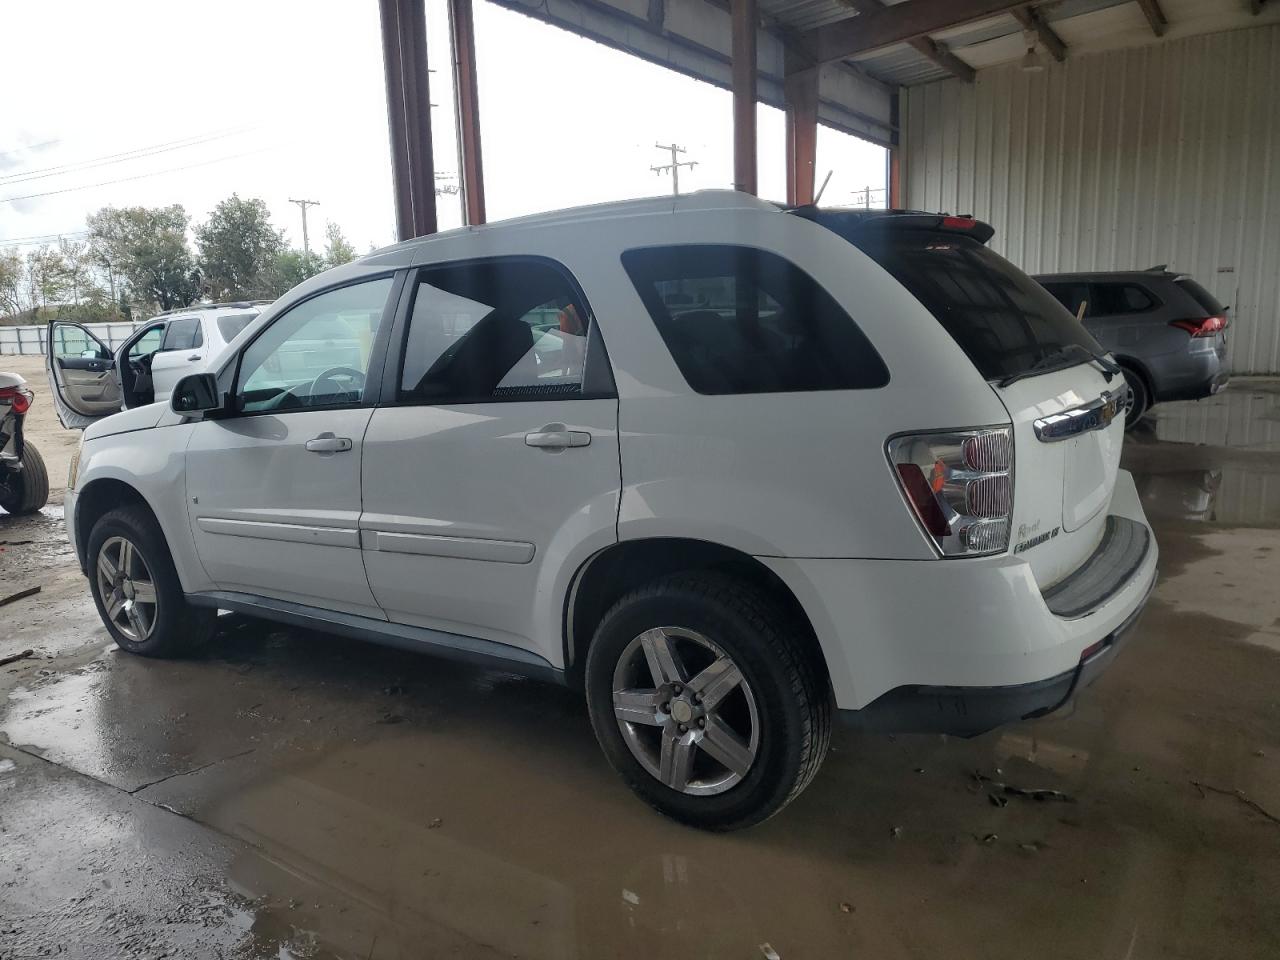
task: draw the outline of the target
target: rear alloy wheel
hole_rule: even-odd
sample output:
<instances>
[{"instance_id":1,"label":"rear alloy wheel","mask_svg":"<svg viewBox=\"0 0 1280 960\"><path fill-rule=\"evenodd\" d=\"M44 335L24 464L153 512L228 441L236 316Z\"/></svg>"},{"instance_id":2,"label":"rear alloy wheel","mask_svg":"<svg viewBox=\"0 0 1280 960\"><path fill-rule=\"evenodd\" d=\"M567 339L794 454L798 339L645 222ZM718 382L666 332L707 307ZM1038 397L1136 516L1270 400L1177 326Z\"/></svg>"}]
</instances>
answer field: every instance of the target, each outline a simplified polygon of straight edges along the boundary
<instances>
[{"instance_id":1,"label":"rear alloy wheel","mask_svg":"<svg viewBox=\"0 0 1280 960\"><path fill-rule=\"evenodd\" d=\"M1127 367L1121 367L1127 387L1126 396L1123 408L1126 431L1133 429L1149 410L1150 404L1150 395L1145 383L1141 376Z\"/></svg>"},{"instance_id":2,"label":"rear alloy wheel","mask_svg":"<svg viewBox=\"0 0 1280 960\"><path fill-rule=\"evenodd\" d=\"M642 767L669 788L690 795L713 795L733 788L748 774L758 752L760 733L756 700L740 669L722 649L697 632L676 627L656 627L634 638L621 655L614 670L613 709L623 740Z\"/></svg>"},{"instance_id":3,"label":"rear alloy wheel","mask_svg":"<svg viewBox=\"0 0 1280 960\"><path fill-rule=\"evenodd\" d=\"M213 633L217 611L190 606L187 602L163 534L151 513L141 506L127 506L107 512L93 525L86 547L91 589L102 620L116 643L126 651L146 656L165 657L181 655L202 644Z\"/></svg>"},{"instance_id":4,"label":"rear alloy wheel","mask_svg":"<svg viewBox=\"0 0 1280 960\"><path fill-rule=\"evenodd\" d=\"M593 728L610 763L641 798L672 819L709 830L734 830L766 820L799 795L819 769L830 741L831 703L828 684L803 641L802 627L759 589L718 573L685 573L667 577L625 595L603 617L588 652L585 672L586 692Z\"/></svg>"}]
</instances>

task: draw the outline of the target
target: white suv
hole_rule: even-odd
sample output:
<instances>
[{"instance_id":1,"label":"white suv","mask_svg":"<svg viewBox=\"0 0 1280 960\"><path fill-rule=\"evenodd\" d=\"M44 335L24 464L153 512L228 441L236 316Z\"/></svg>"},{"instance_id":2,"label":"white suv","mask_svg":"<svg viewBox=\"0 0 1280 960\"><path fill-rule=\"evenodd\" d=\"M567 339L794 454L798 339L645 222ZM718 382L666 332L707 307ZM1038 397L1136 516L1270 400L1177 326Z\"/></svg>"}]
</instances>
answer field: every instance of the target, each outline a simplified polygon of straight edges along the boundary
<instances>
[{"instance_id":1,"label":"white suv","mask_svg":"<svg viewBox=\"0 0 1280 960\"><path fill-rule=\"evenodd\" d=\"M187 374L204 369L205 362L216 355L271 301L249 301L230 303L199 304L155 316L141 326L114 352L85 325L69 321L49 321L46 334L46 373L53 389L55 410L64 426L78 430L100 417L126 409L168 399L176 382Z\"/></svg>"},{"instance_id":2,"label":"white suv","mask_svg":"<svg viewBox=\"0 0 1280 960\"><path fill-rule=\"evenodd\" d=\"M835 712L862 729L975 733L1054 710L1101 670L1142 608L1156 576L1157 549L1129 474L1119 470L1123 379L1076 320L1042 288L984 246L992 229L971 219L925 214L782 209L740 194L720 192L596 207L438 235L388 248L305 282L253 321L203 373L183 379L168 404L131 410L89 427L68 486L66 524L108 631L128 652L174 655L210 635L219 608L459 658L584 688L594 729L611 763L643 799L674 818L713 830L747 826L776 812L804 788L823 761Z\"/></svg>"}]
</instances>

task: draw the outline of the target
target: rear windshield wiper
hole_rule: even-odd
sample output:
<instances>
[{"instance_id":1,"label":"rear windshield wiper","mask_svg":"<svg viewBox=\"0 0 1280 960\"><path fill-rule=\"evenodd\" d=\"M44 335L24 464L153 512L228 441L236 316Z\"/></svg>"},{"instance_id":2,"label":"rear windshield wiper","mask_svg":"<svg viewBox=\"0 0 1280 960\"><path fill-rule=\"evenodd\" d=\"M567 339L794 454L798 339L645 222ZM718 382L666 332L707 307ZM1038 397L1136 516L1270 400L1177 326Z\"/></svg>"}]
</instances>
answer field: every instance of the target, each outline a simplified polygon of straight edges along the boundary
<instances>
[{"instance_id":1,"label":"rear windshield wiper","mask_svg":"<svg viewBox=\"0 0 1280 960\"><path fill-rule=\"evenodd\" d=\"M1096 362L1104 373L1108 382L1116 375L1121 373L1119 366L1102 354L1092 351L1080 344L1068 344L1043 356L1029 367L1006 377L999 381L998 386L1005 387L1020 380L1051 369L1062 369L1074 365L1072 362L1064 362L1075 356L1075 363Z\"/></svg>"}]
</instances>

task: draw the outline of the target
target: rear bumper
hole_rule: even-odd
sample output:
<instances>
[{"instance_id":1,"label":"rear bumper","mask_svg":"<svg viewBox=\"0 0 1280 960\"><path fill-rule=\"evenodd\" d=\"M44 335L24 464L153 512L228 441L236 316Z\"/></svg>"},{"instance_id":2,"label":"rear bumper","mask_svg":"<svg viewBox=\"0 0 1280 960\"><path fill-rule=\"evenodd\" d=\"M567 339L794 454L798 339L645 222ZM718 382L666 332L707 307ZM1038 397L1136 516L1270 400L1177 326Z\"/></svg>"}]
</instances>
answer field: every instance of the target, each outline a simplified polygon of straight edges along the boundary
<instances>
[{"instance_id":1,"label":"rear bumper","mask_svg":"<svg viewBox=\"0 0 1280 960\"><path fill-rule=\"evenodd\" d=\"M1043 680L1006 687L904 687L891 691L861 710L841 710L838 715L843 725L865 731L939 733L962 737L973 737L1012 722L1043 717L1066 705L1076 693L1094 681L1117 655L1145 608L1146 597L1141 604L1123 624L1084 653L1075 668Z\"/></svg>"},{"instance_id":2,"label":"rear bumper","mask_svg":"<svg viewBox=\"0 0 1280 960\"><path fill-rule=\"evenodd\" d=\"M1155 402L1201 399L1213 395L1225 387L1229 381L1230 375L1223 362L1214 350L1201 350L1192 352L1171 354L1149 363Z\"/></svg>"},{"instance_id":3,"label":"rear bumper","mask_svg":"<svg viewBox=\"0 0 1280 960\"><path fill-rule=\"evenodd\" d=\"M1140 560L1114 570L1112 581L1087 610L1072 609L1071 615L1056 615L1034 578L1026 558L1010 555L977 560L898 561L882 560L809 560L761 558L791 589L809 616L826 659L837 708L864 714L863 718L846 718L866 728L940 731L971 735L1010 720L1042 714L1059 706L1109 662L1141 612L1155 583L1158 551L1129 472L1119 471L1108 514L1141 525L1150 542Z\"/></svg>"}]
</instances>

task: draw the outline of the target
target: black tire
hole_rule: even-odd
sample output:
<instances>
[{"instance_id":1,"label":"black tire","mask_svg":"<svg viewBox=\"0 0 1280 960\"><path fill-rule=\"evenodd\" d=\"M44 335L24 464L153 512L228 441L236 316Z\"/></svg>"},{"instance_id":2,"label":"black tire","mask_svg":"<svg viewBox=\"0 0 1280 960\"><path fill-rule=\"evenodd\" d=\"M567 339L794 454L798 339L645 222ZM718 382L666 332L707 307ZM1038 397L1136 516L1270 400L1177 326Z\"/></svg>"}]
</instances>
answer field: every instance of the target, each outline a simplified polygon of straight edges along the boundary
<instances>
[{"instance_id":1,"label":"black tire","mask_svg":"<svg viewBox=\"0 0 1280 960\"><path fill-rule=\"evenodd\" d=\"M47 470L42 458L34 444L25 441L21 461L24 469L7 477L8 485L0 488L0 507L10 514L19 515L33 513L47 505L49 488Z\"/></svg>"},{"instance_id":2,"label":"black tire","mask_svg":"<svg viewBox=\"0 0 1280 960\"><path fill-rule=\"evenodd\" d=\"M1122 366L1122 372L1131 395L1131 401L1125 411L1125 431L1132 430L1143 418L1149 410L1151 405L1151 395L1144 379L1138 372L1127 366Z\"/></svg>"},{"instance_id":3,"label":"black tire","mask_svg":"<svg viewBox=\"0 0 1280 960\"><path fill-rule=\"evenodd\" d=\"M93 526L86 545L87 568L92 593L100 615L111 636L122 649L135 654L152 657L176 657L191 653L206 642L214 630L216 610L196 607L187 603L164 536L153 516L143 507L134 505L114 509L103 515ZM126 634L109 613L99 571L99 561L104 544L119 539L127 541L141 558L142 566L133 568L149 572L154 589L155 601L150 631L140 640Z\"/></svg>"},{"instance_id":4,"label":"black tire","mask_svg":"<svg viewBox=\"0 0 1280 960\"><path fill-rule=\"evenodd\" d=\"M832 702L825 675L800 643L801 626L792 621L781 607L738 580L716 574L692 573L669 576L626 594L604 615L589 649L584 674L592 727L611 765L641 798L665 815L686 824L715 832L749 827L774 815L799 795L820 768L830 742ZM753 762L735 785L713 795L691 795L666 785L634 756L614 714L614 673L620 659L639 635L657 627L688 629L715 643L738 667L754 699L760 734Z\"/></svg>"}]
</instances>

